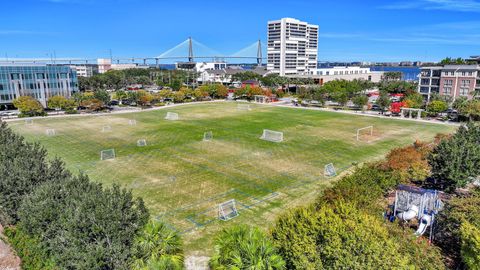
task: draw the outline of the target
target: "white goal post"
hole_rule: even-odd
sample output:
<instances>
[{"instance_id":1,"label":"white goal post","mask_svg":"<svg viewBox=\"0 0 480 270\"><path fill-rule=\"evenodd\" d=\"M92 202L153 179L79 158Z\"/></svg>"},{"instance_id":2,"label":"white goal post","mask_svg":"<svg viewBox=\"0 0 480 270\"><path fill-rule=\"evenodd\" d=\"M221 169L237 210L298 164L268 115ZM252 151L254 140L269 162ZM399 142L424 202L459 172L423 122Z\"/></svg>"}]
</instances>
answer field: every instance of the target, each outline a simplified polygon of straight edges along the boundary
<instances>
[{"instance_id":1,"label":"white goal post","mask_svg":"<svg viewBox=\"0 0 480 270\"><path fill-rule=\"evenodd\" d=\"M137 140L137 146L141 147L146 146L147 146L147 142L146 139L141 139Z\"/></svg>"},{"instance_id":2,"label":"white goal post","mask_svg":"<svg viewBox=\"0 0 480 270\"><path fill-rule=\"evenodd\" d=\"M360 139L361 132L362 133L367 133L371 136L373 136L373 130L374 126L369 126L367 127L362 128L358 129L357 128L356 134L356 138L358 142Z\"/></svg>"},{"instance_id":3,"label":"white goal post","mask_svg":"<svg viewBox=\"0 0 480 270\"><path fill-rule=\"evenodd\" d=\"M266 129L264 129L263 132L262 137L261 135L260 139L273 142L282 142L284 139L283 132L274 131Z\"/></svg>"},{"instance_id":4,"label":"white goal post","mask_svg":"<svg viewBox=\"0 0 480 270\"><path fill-rule=\"evenodd\" d=\"M167 114L165 118L167 120L178 120L179 118L179 117L178 113L168 112L167 113Z\"/></svg>"},{"instance_id":5,"label":"white goal post","mask_svg":"<svg viewBox=\"0 0 480 270\"><path fill-rule=\"evenodd\" d=\"M113 149L108 149L106 150L102 150L100 154L101 161L102 160L106 160L115 159L116 155L115 154L115 150Z\"/></svg>"},{"instance_id":6,"label":"white goal post","mask_svg":"<svg viewBox=\"0 0 480 270\"><path fill-rule=\"evenodd\" d=\"M49 136L55 136L56 134L56 133L55 129L46 129L46 135Z\"/></svg>"},{"instance_id":7,"label":"white goal post","mask_svg":"<svg viewBox=\"0 0 480 270\"><path fill-rule=\"evenodd\" d=\"M324 172L324 176L329 177L333 177L337 175L336 170L333 164L334 163L330 163L330 164L325 165Z\"/></svg>"},{"instance_id":8,"label":"white goal post","mask_svg":"<svg viewBox=\"0 0 480 270\"><path fill-rule=\"evenodd\" d=\"M106 125L102 127L102 132L110 132L111 130L111 126L110 125Z\"/></svg>"},{"instance_id":9,"label":"white goal post","mask_svg":"<svg viewBox=\"0 0 480 270\"><path fill-rule=\"evenodd\" d=\"M33 120L31 119L26 119L25 121L25 125L33 125Z\"/></svg>"},{"instance_id":10,"label":"white goal post","mask_svg":"<svg viewBox=\"0 0 480 270\"><path fill-rule=\"evenodd\" d=\"M244 111L250 111L251 109L250 105L248 104L237 104L237 110Z\"/></svg>"},{"instance_id":11,"label":"white goal post","mask_svg":"<svg viewBox=\"0 0 480 270\"><path fill-rule=\"evenodd\" d=\"M212 131L208 131L204 133L203 141L211 141L213 139L213 135Z\"/></svg>"},{"instance_id":12,"label":"white goal post","mask_svg":"<svg viewBox=\"0 0 480 270\"><path fill-rule=\"evenodd\" d=\"M129 121L129 125L134 126L138 125L137 124L136 120L134 119L130 119Z\"/></svg>"},{"instance_id":13,"label":"white goal post","mask_svg":"<svg viewBox=\"0 0 480 270\"><path fill-rule=\"evenodd\" d=\"M239 214L236 207L236 203L235 199L233 199L219 204L218 213L218 217L220 220L227 221L238 216Z\"/></svg>"}]
</instances>

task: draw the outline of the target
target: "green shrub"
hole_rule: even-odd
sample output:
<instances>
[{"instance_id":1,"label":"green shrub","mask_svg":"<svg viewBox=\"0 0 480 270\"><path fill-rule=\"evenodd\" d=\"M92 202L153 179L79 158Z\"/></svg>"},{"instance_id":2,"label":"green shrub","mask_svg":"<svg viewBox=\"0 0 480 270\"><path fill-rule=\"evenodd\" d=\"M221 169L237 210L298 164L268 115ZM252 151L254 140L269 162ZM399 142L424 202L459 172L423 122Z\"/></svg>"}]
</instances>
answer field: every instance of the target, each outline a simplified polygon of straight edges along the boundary
<instances>
[{"instance_id":1,"label":"green shrub","mask_svg":"<svg viewBox=\"0 0 480 270\"><path fill-rule=\"evenodd\" d=\"M473 225L468 222L464 222L460 227L461 241L461 253L462 259L466 266L470 269L480 269L480 228Z\"/></svg>"},{"instance_id":2,"label":"green shrub","mask_svg":"<svg viewBox=\"0 0 480 270\"><path fill-rule=\"evenodd\" d=\"M25 233L21 230L13 227L7 227L5 230L5 234L8 238L9 244L15 249L16 253L20 258L22 262L21 266L23 270L44 270L57 269L53 260L47 253L41 244L38 238L32 237Z\"/></svg>"},{"instance_id":3,"label":"green shrub","mask_svg":"<svg viewBox=\"0 0 480 270\"><path fill-rule=\"evenodd\" d=\"M285 264L282 258L278 255L276 250L268 237L257 228L252 228L245 225L240 225L222 231L215 241L215 252L210 261L210 265L213 270L225 269L243 269L272 270L285 269Z\"/></svg>"}]
</instances>

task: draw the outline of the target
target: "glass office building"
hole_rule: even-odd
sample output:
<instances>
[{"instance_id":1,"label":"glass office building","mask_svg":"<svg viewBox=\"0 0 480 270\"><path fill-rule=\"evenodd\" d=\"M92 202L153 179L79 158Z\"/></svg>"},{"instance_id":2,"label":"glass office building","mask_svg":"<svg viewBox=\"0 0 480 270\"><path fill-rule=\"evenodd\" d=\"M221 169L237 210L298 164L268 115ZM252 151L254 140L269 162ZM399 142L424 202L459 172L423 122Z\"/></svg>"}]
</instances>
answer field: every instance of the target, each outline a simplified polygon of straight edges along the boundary
<instances>
[{"instance_id":1,"label":"glass office building","mask_svg":"<svg viewBox=\"0 0 480 270\"><path fill-rule=\"evenodd\" d=\"M78 81L76 72L67 66L59 65L33 64L4 64L0 63L0 105L5 105L12 104L14 99L20 96L30 96L40 101L45 108L49 98L53 96L60 95L69 98L73 93L78 92Z\"/></svg>"}]
</instances>

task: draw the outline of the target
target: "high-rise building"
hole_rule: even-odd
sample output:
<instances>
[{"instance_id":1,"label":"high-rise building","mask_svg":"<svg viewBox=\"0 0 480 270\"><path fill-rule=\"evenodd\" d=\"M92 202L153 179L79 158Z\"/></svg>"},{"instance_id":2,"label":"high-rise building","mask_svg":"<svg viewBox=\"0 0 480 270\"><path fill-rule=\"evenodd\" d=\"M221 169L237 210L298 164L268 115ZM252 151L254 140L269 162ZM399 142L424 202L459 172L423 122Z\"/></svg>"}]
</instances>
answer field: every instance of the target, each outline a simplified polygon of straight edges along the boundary
<instances>
[{"instance_id":1,"label":"high-rise building","mask_svg":"<svg viewBox=\"0 0 480 270\"><path fill-rule=\"evenodd\" d=\"M267 52L268 58L267 69L272 72L282 76L300 74L298 75L313 74L317 67L318 45L318 32L319 28L317 25L313 25L291 18L285 18L268 22L268 47Z\"/></svg>"},{"instance_id":2,"label":"high-rise building","mask_svg":"<svg viewBox=\"0 0 480 270\"><path fill-rule=\"evenodd\" d=\"M45 108L49 98L53 96L59 95L67 97L71 97L73 93L78 92L78 82L76 72L67 66L39 64L4 64L0 63L0 105L8 105L13 103L13 100L21 96L30 96L40 101Z\"/></svg>"}]
</instances>

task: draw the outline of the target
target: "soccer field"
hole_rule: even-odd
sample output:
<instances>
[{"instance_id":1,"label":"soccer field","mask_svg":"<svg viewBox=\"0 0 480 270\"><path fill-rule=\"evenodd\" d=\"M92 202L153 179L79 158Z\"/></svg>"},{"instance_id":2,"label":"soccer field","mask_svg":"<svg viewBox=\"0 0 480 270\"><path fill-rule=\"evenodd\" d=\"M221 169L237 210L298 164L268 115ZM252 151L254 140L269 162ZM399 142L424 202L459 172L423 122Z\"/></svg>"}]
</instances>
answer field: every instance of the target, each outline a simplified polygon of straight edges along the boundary
<instances>
[{"instance_id":1,"label":"soccer field","mask_svg":"<svg viewBox=\"0 0 480 270\"><path fill-rule=\"evenodd\" d=\"M186 252L211 251L213 238L220 229L235 223L246 223L266 228L272 224L277 216L286 209L312 201L332 179L324 175L325 164L333 163L338 175L355 164L383 157L392 148L412 143L415 139L430 140L438 133L452 132L455 128L450 126L352 115L337 113L257 105L250 105L251 110L239 109L234 102L219 102L207 104L193 104L135 113L95 116L36 119L31 123L20 121L8 123L10 127L24 135L28 141L37 141L47 148L51 157L60 156L73 172L83 171L93 180L109 185L115 183L133 190L134 194L143 197L153 217L163 220L183 234ZM226 222L218 219L218 204L234 199L240 215ZM283 142L271 142L260 139L264 129L283 132ZM114 149L115 159L101 160L101 150ZM373 125L373 135L362 132L357 141L357 129ZM179 120L165 120L167 112L178 113ZM104 158L112 157L112 152L104 152Z\"/></svg>"}]
</instances>

